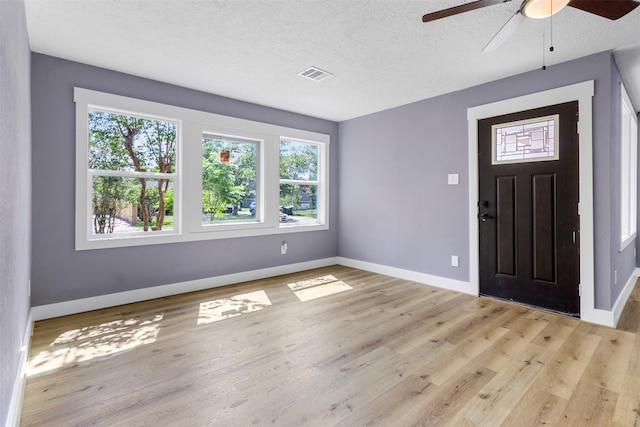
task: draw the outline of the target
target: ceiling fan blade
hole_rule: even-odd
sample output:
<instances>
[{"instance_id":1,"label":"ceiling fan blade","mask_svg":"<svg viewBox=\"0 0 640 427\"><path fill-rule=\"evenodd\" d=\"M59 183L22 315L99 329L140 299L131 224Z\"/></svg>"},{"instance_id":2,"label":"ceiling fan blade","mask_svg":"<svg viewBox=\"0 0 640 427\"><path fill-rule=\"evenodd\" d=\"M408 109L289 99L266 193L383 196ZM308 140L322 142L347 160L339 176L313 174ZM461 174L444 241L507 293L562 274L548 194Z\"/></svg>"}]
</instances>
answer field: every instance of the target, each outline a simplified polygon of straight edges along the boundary
<instances>
[{"instance_id":1,"label":"ceiling fan blade","mask_svg":"<svg viewBox=\"0 0 640 427\"><path fill-rule=\"evenodd\" d=\"M624 16L632 11L637 7L640 6L640 3L633 0L571 0L568 5L575 8L612 20L616 20Z\"/></svg>"},{"instance_id":2,"label":"ceiling fan blade","mask_svg":"<svg viewBox=\"0 0 640 427\"><path fill-rule=\"evenodd\" d=\"M449 8L439 11L423 15L422 20L424 22L428 22L451 16L485 7L507 2L512 0L479 0Z\"/></svg>"},{"instance_id":3,"label":"ceiling fan blade","mask_svg":"<svg viewBox=\"0 0 640 427\"><path fill-rule=\"evenodd\" d=\"M490 52L496 49L502 45L505 41L513 35L522 22L524 22L527 18L519 12L521 11L519 9L502 27L494 36L484 48L483 47L482 53Z\"/></svg>"}]
</instances>

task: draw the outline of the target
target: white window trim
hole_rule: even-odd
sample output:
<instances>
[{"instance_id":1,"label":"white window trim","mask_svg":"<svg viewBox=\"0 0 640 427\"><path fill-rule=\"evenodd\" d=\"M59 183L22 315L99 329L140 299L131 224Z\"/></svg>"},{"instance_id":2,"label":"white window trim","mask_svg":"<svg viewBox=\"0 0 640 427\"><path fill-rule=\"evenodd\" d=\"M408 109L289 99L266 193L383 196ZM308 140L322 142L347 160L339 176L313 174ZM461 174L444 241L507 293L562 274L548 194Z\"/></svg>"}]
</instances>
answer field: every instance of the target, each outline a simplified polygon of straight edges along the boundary
<instances>
[{"instance_id":1,"label":"white window trim","mask_svg":"<svg viewBox=\"0 0 640 427\"><path fill-rule=\"evenodd\" d=\"M619 235L620 251L622 251L635 240L637 232L637 160L638 126L637 118L634 108L622 82L620 82L619 87L620 104L619 131Z\"/></svg>"},{"instance_id":2,"label":"white window trim","mask_svg":"<svg viewBox=\"0 0 640 427\"><path fill-rule=\"evenodd\" d=\"M75 219L76 230L75 243L76 250L122 247L277 234L325 230L329 229L329 153L330 135L231 117L75 87L74 98L76 105L76 186ZM88 111L96 108L173 121L179 123L179 132L176 159L177 174L174 178L175 203L180 216L174 219L174 230L125 236L119 235L93 239L90 218L90 206L91 174L88 168ZM202 137L203 133L221 134L259 141L261 162L262 167L258 167L258 221L211 226L202 224L201 213L201 169ZM291 227L280 227L277 213L279 208L279 156L280 138L286 138L315 143L320 147L319 158L318 213L318 223Z\"/></svg>"}]
</instances>

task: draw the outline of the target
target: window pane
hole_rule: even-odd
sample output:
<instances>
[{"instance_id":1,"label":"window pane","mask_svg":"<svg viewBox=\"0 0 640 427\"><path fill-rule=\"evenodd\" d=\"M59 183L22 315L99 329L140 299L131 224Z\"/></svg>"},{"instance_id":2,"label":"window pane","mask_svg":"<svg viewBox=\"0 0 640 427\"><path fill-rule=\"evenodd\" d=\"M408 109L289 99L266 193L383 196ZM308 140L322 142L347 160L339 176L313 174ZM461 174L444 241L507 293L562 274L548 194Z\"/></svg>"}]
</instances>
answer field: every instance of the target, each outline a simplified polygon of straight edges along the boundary
<instances>
[{"instance_id":1,"label":"window pane","mask_svg":"<svg viewBox=\"0 0 640 427\"><path fill-rule=\"evenodd\" d=\"M168 230L173 230L173 180L155 180L147 178L128 178L109 176L94 176L92 187L92 234L96 235Z\"/></svg>"},{"instance_id":2,"label":"window pane","mask_svg":"<svg viewBox=\"0 0 640 427\"><path fill-rule=\"evenodd\" d=\"M317 185L299 184L280 184L280 222L288 225L303 224L318 224L317 207Z\"/></svg>"},{"instance_id":3,"label":"window pane","mask_svg":"<svg viewBox=\"0 0 640 427\"><path fill-rule=\"evenodd\" d=\"M286 140L281 140L280 145L280 178L284 179L310 181L317 181L318 177L318 146L315 144Z\"/></svg>"},{"instance_id":4,"label":"window pane","mask_svg":"<svg viewBox=\"0 0 640 427\"><path fill-rule=\"evenodd\" d=\"M551 160L558 160L557 135L558 115L550 116L496 125L492 125L493 141L493 155L492 164L529 162Z\"/></svg>"},{"instance_id":5,"label":"window pane","mask_svg":"<svg viewBox=\"0 0 640 427\"><path fill-rule=\"evenodd\" d=\"M221 224L227 222L243 222L256 220L256 214L259 210L256 203L257 173L257 143L226 138L213 135L203 135L202 177L202 220L204 224Z\"/></svg>"},{"instance_id":6,"label":"window pane","mask_svg":"<svg viewBox=\"0 0 640 427\"><path fill-rule=\"evenodd\" d=\"M176 123L94 110L89 110L89 148L88 161L90 169L103 170L137 171L167 173L175 173L175 159L177 135L177 127Z\"/></svg>"},{"instance_id":7,"label":"window pane","mask_svg":"<svg viewBox=\"0 0 640 427\"><path fill-rule=\"evenodd\" d=\"M637 140L637 121L635 111L627 94L621 83L620 88L621 94L620 114L619 145L620 193L619 197L620 205L620 250L622 250L628 245L634 241L637 230Z\"/></svg>"}]
</instances>

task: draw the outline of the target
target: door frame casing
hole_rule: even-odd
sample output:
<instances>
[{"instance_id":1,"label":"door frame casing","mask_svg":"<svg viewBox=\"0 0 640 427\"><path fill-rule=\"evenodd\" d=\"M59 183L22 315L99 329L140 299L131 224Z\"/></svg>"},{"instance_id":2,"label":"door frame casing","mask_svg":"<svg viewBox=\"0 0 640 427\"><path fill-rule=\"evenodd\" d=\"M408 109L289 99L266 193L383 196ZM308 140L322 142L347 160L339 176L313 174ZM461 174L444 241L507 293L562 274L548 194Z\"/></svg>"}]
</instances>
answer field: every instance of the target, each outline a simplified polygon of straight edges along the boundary
<instances>
[{"instance_id":1,"label":"door frame casing","mask_svg":"<svg viewBox=\"0 0 640 427\"><path fill-rule=\"evenodd\" d=\"M593 116L592 99L594 95L594 80L583 82L473 107L467 108L468 132L469 202L469 254L470 292L479 296L479 232L477 215L479 195L478 182L478 120L574 101L578 101L579 117L578 127L579 139L580 257L580 303L581 319L595 323L612 326L613 318L610 311L595 309L594 261L593 176L593 137L592 130Z\"/></svg>"}]
</instances>

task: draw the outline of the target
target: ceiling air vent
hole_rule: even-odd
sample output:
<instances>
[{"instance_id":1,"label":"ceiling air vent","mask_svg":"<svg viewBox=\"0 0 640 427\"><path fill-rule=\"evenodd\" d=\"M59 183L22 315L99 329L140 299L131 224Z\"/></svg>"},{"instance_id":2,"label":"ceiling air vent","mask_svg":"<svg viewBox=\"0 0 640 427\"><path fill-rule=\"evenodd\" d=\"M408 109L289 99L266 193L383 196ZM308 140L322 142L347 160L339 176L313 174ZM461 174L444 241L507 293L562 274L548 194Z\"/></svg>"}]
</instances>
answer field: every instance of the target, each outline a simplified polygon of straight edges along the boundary
<instances>
[{"instance_id":1,"label":"ceiling air vent","mask_svg":"<svg viewBox=\"0 0 640 427\"><path fill-rule=\"evenodd\" d=\"M316 81L321 81L334 75L328 72L312 66L299 73L300 76Z\"/></svg>"}]
</instances>

